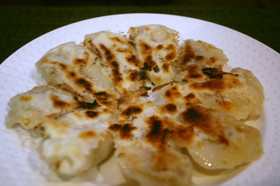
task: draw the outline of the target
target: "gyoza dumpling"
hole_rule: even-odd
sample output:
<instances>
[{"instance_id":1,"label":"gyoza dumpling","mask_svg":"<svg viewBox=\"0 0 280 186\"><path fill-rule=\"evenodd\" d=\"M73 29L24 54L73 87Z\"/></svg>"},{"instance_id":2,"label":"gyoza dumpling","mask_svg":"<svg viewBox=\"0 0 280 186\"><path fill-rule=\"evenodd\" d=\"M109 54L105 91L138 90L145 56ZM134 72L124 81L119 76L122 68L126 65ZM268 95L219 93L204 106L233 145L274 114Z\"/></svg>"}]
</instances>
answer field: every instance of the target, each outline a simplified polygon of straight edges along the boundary
<instances>
[{"instance_id":1,"label":"gyoza dumpling","mask_svg":"<svg viewBox=\"0 0 280 186\"><path fill-rule=\"evenodd\" d=\"M142 71L143 64L138 58L134 47L130 44L125 36L107 31L103 31L97 33L86 35L84 42L84 45L88 47L92 51L97 53L101 58L100 63L102 67L102 72L109 77L116 90L122 94L128 91L134 91L138 89L144 85L145 75Z\"/></svg>"},{"instance_id":2,"label":"gyoza dumpling","mask_svg":"<svg viewBox=\"0 0 280 186\"><path fill-rule=\"evenodd\" d=\"M104 92L108 95L108 99L112 99L117 96L112 85L106 76L102 72L101 67L99 63L99 58L87 48L83 46L77 45L73 42L70 42L56 47L48 51L36 64L37 67L47 81L49 85L59 86L66 89L70 91L81 101L89 102L93 102L97 99L98 100L100 93L104 94ZM98 104L104 104L102 100Z\"/></svg>"},{"instance_id":3,"label":"gyoza dumpling","mask_svg":"<svg viewBox=\"0 0 280 186\"><path fill-rule=\"evenodd\" d=\"M124 175L128 180L131 179L136 181L142 186L185 186L190 185L192 172L192 164L189 158L185 155L179 152L169 148L163 150L159 150L153 146L149 144L144 144L148 142L144 141L134 141L124 142L125 145L119 145L116 154L118 157L118 162L121 169Z\"/></svg>"},{"instance_id":4,"label":"gyoza dumpling","mask_svg":"<svg viewBox=\"0 0 280 186\"><path fill-rule=\"evenodd\" d=\"M186 147L193 160L205 169L230 169L240 165L254 161L262 155L262 138L260 132L255 128L248 126L237 120L231 116L197 106L186 106L186 109L178 116L182 123L178 131L174 136L177 145L181 147Z\"/></svg>"},{"instance_id":5,"label":"gyoza dumpling","mask_svg":"<svg viewBox=\"0 0 280 186\"><path fill-rule=\"evenodd\" d=\"M184 41L180 48L180 55L178 60L175 65L176 73L176 81L194 81L198 80L203 79L207 77L203 72L207 73L207 69L210 68L221 70L226 62L228 61L227 57L224 55L223 51L208 43L201 41L195 41L190 39Z\"/></svg>"},{"instance_id":6,"label":"gyoza dumpling","mask_svg":"<svg viewBox=\"0 0 280 186\"><path fill-rule=\"evenodd\" d=\"M64 178L70 178L78 175L92 167L97 165L110 155L113 149L113 136L106 130L110 124L114 122L114 115L107 108L97 107L96 109L90 110L77 110L62 116L56 119L50 120L44 123L45 133L45 138L40 146L39 151L41 156L57 174Z\"/></svg>"},{"instance_id":7,"label":"gyoza dumpling","mask_svg":"<svg viewBox=\"0 0 280 186\"><path fill-rule=\"evenodd\" d=\"M117 134L116 139L116 155L118 159L118 162L123 174L127 179L131 179L137 182L141 185L168 185L172 186L183 185L189 185L190 183L192 172L192 164L189 158L178 149L177 150L170 141L169 135L172 134L171 126L165 116L162 116L159 108L149 101L144 101L138 104L129 105L121 111L118 124L114 124L109 127L109 129Z\"/></svg>"},{"instance_id":8,"label":"gyoza dumpling","mask_svg":"<svg viewBox=\"0 0 280 186\"><path fill-rule=\"evenodd\" d=\"M163 87L158 88L151 94L151 98L155 103L160 105L168 103L179 104L183 104L190 103L194 105L198 105L231 115L240 120L256 118L260 116L262 112L264 97L263 89L260 83L256 77L250 71L239 68L231 70L231 73L227 73L223 74L221 78L213 78L201 80L194 82L181 83L177 83L169 84Z\"/></svg>"},{"instance_id":9,"label":"gyoza dumpling","mask_svg":"<svg viewBox=\"0 0 280 186\"><path fill-rule=\"evenodd\" d=\"M9 105L10 109L7 117L6 124L9 128L18 125L19 125L26 129L31 131L40 132L40 128L43 123L47 120L58 116L67 112L71 111L79 106L78 102L75 101L72 95L68 92L49 86L42 86L40 87L36 87L31 90L21 94L15 96L9 101Z\"/></svg>"},{"instance_id":10,"label":"gyoza dumpling","mask_svg":"<svg viewBox=\"0 0 280 186\"><path fill-rule=\"evenodd\" d=\"M177 59L179 51L178 42L178 34L176 31L161 25L144 25L146 26L132 27L129 30L129 34L131 42L135 45L138 55L140 59L144 64L144 69L147 75L150 79L156 86L173 81L175 76L173 66Z\"/></svg>"}]
</instances>

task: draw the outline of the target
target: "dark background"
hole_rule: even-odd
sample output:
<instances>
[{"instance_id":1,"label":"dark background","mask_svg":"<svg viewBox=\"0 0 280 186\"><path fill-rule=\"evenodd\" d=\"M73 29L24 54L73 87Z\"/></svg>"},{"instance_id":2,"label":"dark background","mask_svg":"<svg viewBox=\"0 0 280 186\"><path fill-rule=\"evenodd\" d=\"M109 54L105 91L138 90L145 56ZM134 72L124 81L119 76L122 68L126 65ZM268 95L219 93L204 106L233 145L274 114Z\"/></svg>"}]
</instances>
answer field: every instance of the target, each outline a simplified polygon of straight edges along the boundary
<instances>
[{"instance_id":1,"label":"dark background","mask_svg":"<svg viewBox=\"0 0 280 186\"><path fill-rule=\"evenodd\" d=\"M280 0L0 0L0 64L9 56L18 49L32 40L52 30L71 23L100 16L127 13L158 13L179 15L183 16L196 18L216 23L236 30L256 39L280 53Z\"/></svg>"},{"instance_id":2,"label":"dark background","mask_svg":"<svg viewBox=\"0 0 280 186\"><path fill-rule=\"evenodd\" d=\"M185 5L192 6L199 6L222 7L240 7L247 8L270 9L279 9L280 5L280 0L1 0L0 3L1 6L18 6L22 5L29 6L96 6L100 5L121 6L150 6L163 5L176 6L180 5L185 6Z\"/></svg>"}]
</instances>

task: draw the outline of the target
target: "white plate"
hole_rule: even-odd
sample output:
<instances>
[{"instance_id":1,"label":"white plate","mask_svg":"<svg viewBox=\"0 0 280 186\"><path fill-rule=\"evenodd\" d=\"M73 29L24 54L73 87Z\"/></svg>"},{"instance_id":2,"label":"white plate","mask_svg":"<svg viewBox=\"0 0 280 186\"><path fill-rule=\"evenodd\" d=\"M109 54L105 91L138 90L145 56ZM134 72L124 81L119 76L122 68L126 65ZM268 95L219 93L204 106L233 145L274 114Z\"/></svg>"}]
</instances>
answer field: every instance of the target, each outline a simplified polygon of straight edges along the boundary
<instances>
[{"instance_id":1,"label":"white plate","mask_svg":"<svg viewBox=\"0 0 280 186\"><path fill-rule=\"evenodd\" d=\"M280 117L279 113L280 87L279 77L280 65L280 55L275 51L261 43L245 35L233 30L219 25L196 19L178 16L158 14L122 14L91 19L71 24L50 32L32 41L21 48L4 61L0 67L0 172L0 185L27 185L31 186L48 185L50 184L44 177L39 165L33 163L39 158L31 147L30 141L26 140L22 142L19 136L12 130L8 130L4 125L5 117L7 113L7 104L10 98L17 94L28 90L35 86L38 82L35 77L36 71L34 64L42 55L50 49L58 45L69 41L82 42L85 34L106 30L127 32L128 28L132 26L138 26L146 24L161 24L174 29L180 33L181 39L189 39L202 40L213 44L217 47L223 49L226 55L229 59L229 66L245 68L251 70L259 79L264 87L265 95L264 116L260 127L263 138L264 154L261 159L255 162L243 171L232 178L222 183L221 185L278 185L280 181L280 129L279 125ZM96 177L97 185L102 182L104 178ZM91 185L89 180L85 185ZM52 181L51 185L56 185ZM72 182L67 182L68 186Z\"/></svg>"}]
</instances>

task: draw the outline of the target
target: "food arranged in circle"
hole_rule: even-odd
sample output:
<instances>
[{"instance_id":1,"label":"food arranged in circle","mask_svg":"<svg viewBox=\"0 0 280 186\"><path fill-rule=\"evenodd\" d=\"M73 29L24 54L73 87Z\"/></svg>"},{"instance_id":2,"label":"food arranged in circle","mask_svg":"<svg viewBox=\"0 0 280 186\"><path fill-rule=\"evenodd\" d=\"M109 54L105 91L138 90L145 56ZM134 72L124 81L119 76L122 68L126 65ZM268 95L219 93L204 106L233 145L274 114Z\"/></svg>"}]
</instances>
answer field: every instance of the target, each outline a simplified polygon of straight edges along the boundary
<instances>
[{"instance_id":1,"label":"food arranged in circle","mask_svg":"<svg viewBox=\"0 0 280 186\"><path fill-rule=\"evenodd\" d=\"M103 31L87 35L81 45L71 42L60 45L48 51L35 65L46 81L46 85L35 87L31 90L13 97L8 104L10 108L6 122L7 127L13 128L19 126L29 132L30 135L42 139L37 151L44 162L63 179L70 179L79 175L107 160L109 156L117 156L117 162L124 177L128 180L132 180L142 185L190 185L192 177L194 163L206 170L216 170L231 169L257 160L262 154L262 138L259 130L243 122L253 120L261 116L264 98L264 92L261 84L251 71L240 68L234 68L227 72L224 67L229 62L223 51L208 43L190 39L180 42L179 32L161 25L146 25L130 28L127 35Z\"/></svg>"}]
</instances>

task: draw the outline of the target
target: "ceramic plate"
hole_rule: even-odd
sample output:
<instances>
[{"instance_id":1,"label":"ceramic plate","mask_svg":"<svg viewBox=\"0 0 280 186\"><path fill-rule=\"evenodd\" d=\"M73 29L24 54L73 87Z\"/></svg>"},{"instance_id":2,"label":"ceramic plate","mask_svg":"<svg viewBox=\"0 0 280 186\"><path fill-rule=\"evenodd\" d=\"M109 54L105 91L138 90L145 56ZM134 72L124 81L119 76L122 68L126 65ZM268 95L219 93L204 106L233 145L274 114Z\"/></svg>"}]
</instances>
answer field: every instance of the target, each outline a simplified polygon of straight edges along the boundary
<instances>
[{"instance_id":1,"label":"ceramic plate","mask_svg":"<svg viewBox=\"0 0 280 186\"><path fill-rule=\"evenodd\" d=\"M37 85L40 81L34 64L50 49L58 45L71 41L78 43L82 42L85 34L93 33L104 30L109 30L115 32L127 32L129 27L150 24L161 24L176 30L180 33L180 40L191 39L206 41L222 49L229 59L229 65L233 67L239 67L251 70L257 77L263 85L265 92L265 99L263 116L259 121L260 123L259 128L263 137L264 154L259 160L244 168L236 173L228 179L216 178L220 175L203 175L197 174L194 183L217 183L222 180L221 185L271 185L278 185L280 182L280 116L278 110L280 106L280 84L279 80L280 62L280 54L263 44L243 34L228 28L213 23L191 18L171 15L157 14L121 14L90 19L71 24L60 28L43 35L27 44L18 50L3 62L0 66L0 181L1 185L27 185L31 186L48 185L76 185L81 182L84 185L119 185L123 183L118 172L112 172L117 168L115 164L105 164L100 170L103 174L96 174L97 170L93 169L87 176L69 181L61 182L55 176L51 176L46 165L40 160L34 147L35 141L25 136L25 134L20 135L14 130L7 129L4 124L8 108L7 103L12 96L30 89Z\"/></svg>"}]
</instances>

